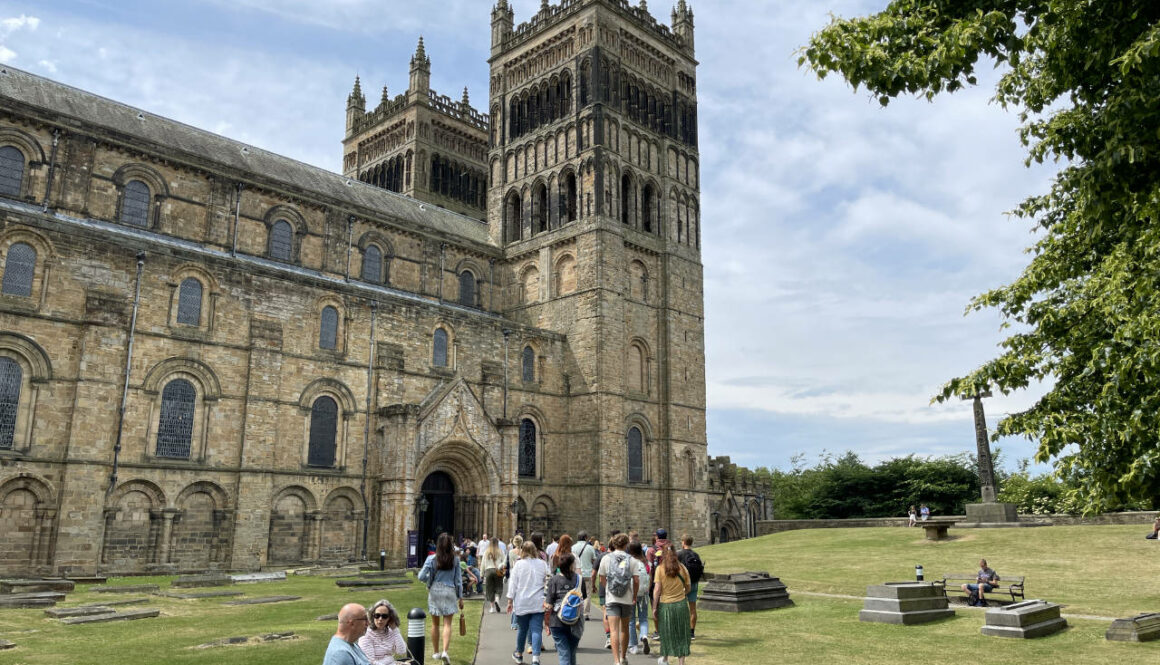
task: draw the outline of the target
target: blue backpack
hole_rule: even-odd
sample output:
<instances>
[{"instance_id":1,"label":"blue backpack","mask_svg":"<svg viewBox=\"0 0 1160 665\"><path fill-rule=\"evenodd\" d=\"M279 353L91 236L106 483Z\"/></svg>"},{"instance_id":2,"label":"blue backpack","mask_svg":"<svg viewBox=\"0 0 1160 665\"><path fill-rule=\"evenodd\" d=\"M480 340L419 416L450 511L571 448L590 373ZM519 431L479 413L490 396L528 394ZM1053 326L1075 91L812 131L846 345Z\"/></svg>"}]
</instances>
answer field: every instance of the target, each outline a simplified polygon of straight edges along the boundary
<instances>
[{"instance_id":1,"label":"blue backpack","mask_svg":"<svg viewBox=\"0 0 1160 665\"><path fill-rule=\"evenodd\" d=\"M557 615L558 619L565 625L572 625L577 623L581 615L583 603L583 599L581 589L581 578L577 573L577 585L566 594L559 604Z\"/></svg>"}]
</instances>

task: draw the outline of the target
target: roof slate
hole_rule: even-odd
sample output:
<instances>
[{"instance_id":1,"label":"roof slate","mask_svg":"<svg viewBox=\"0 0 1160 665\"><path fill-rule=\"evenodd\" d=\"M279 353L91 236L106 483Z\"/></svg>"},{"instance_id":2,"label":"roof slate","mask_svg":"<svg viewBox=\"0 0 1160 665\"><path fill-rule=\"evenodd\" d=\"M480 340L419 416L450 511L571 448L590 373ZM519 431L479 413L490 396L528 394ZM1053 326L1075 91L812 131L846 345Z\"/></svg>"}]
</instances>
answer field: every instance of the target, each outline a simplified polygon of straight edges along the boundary
<instances>
[{"instance_id":1,"label":"roof slate","mask_svg":"<svg viewBox=\"0 0 1160 665\"><path fill-rule=\"evenodd\" d=\"M0 71L0 96L34 108L65 116L125 135L147 141L237 170L254 173L273 181L346 202L354 207L369 208L385 216L482 244L494 246L486 223L301 162L200 129L5 65Z\"/></svg>"}]
</instances>

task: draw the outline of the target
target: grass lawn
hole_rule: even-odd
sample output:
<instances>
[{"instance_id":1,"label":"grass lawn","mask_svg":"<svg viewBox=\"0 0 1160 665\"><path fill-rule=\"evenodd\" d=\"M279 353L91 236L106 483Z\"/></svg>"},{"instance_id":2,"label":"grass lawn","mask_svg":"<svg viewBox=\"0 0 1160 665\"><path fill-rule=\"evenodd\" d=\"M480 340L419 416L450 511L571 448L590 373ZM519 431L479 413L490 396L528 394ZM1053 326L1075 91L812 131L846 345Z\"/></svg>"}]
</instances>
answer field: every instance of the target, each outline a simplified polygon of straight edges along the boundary
<instances>
[{"instance_id":1,"label":"grass lawn","mask_svg":"<svg viewBox=\"0 0 1160 665\"><path fill-rule=\"evenodd\" d=\"M149 603L126 608L155 607L163 611L160 618L70 627L45 617L42 609L0 610L0 638L15 642L19 648L0 652L0 665L134 665L243 663L247 665L318 665L338 622L314 620L319 616L336 613L343 604L355 601L368 606L384 596L402 613L404 636L406 631L406 613L413 607L426 608L426 586L414 581L409 588L383 591L350 591L336 587L334 578L291 576L286 582L239 585L228 588L245 592L247 598L279 595L302 596L301 600L268 605L226 606L221 603L235 598L186 600L152 597ZM477 642L481 602L468 600L466 604L468 635L459 638L457 621L450 652L453 663L471 663ZM202 649L194 648L204 643L235 636L253 637L268 633L293 631L300 638L292 641ZM91 592L82 585L58 608L116 600L113 596ZM172 577L112 578L110 584L159 584L165 590Z\"/></svg>"}]
</instances>

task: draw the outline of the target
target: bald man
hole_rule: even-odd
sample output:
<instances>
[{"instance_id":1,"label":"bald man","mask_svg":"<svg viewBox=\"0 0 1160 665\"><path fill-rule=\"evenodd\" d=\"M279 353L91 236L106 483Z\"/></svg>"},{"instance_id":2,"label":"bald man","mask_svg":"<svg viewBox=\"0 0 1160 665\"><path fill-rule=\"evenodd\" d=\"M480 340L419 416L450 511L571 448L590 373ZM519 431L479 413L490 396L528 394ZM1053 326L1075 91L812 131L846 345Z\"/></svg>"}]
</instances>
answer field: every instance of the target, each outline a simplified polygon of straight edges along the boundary
<instances>
[{"instance_id":1,"label":"bald man","mask_svg":"<svg viewBox=\"0 0 1160 665\"><path fill-rule=\"evenodd\" d=\"M357 603L352 603L344 606L339 612L338 629L330 641L322 665L370 665L369 660L355 643L366 633L368 618L365 608Z\"/></svg>"}]
</instances>

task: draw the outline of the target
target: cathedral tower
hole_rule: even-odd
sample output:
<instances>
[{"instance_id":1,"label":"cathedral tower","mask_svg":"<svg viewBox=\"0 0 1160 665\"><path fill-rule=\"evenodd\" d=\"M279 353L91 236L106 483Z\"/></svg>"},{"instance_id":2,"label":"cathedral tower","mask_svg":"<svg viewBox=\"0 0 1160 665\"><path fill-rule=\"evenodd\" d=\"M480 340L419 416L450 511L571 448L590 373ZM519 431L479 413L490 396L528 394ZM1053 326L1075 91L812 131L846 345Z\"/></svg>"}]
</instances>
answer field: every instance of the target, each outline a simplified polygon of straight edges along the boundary
<instances>
[{"instance_id":1,"label":"cathedral tower","mask_svg":"<svg viewBox=\"0 0 1160 665\"><path fill-rule=\"evenodd\" d=\"M502 0L493 8L490 71L490 131L488 215L491 237L504 248L507 261L506 316L528 325L565 332L571 352L568 369L568 412L545 455L542 491L575 497L562 508L562 522L602 533L610 528L663 526L707 537L710 529L707 504L702 269L700 258L699 167L693 16L683 0L673 10L672 27L657 23L644 0L564 0L556 6L544 0L537 13L515 28L509 3Z\"/></svg>"}]
</instances>

